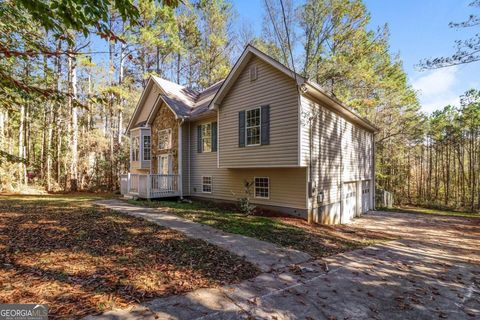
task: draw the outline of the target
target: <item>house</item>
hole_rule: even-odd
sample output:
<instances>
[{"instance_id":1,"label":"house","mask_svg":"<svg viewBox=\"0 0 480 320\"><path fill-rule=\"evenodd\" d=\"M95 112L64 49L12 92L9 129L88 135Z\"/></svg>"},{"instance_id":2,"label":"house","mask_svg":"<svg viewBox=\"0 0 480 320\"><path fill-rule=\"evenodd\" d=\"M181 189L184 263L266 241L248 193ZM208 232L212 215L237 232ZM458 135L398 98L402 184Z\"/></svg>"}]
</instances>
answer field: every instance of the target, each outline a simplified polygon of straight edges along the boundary
<instances>
[{"instance_id":1,"label":"house","mask_svg":"<svg viewBox=\"0 0 480 320\"><path fill-rule=\"evenodd\" d=\"M126 129L131 139L130 173L121 177L122 194L141 198L192 197L225 201L235 201L245 197L244 181L251 182L251 203L304 218L311 209L315 222L331 224L349 222L353 217L374 208L374 134L377 129L372 124L344 106L337 100L324 92L319 85L297 74L261 51L248 45L225 80L216 83L200 93L158 77L151 76Z\"/></svg>"}]
</instances>

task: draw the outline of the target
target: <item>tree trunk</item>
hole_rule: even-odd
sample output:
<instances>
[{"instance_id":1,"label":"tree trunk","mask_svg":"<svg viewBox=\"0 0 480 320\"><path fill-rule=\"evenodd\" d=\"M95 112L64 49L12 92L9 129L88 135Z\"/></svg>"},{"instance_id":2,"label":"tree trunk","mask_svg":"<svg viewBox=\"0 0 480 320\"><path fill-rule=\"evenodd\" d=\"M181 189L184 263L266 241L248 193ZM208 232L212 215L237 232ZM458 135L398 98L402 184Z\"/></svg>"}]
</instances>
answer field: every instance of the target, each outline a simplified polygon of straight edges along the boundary
<instances>
[{"instance_id":1,"label":"tree trunk","mask_svg":"<svg viewBox=\"0 0 480 320\"><path fill-rule=\"evenodd\" d=\"M19 163L19 183L22 184L27 184L26 168L25 159L25 143L24 139L25 135L25 105L22 104L20 108L20 120L18 138L18 157L23 160L23 161Z\"/></svg>"},{"instance_id":2,"label":"tree trunk","mask_svg":"<svg viewBox=\"0 0 480 320\"><path fill-rule=\"evenodd\" d=\"M78 190L77 184L78 180L78 108L76 107L77 87L77 81L76 58L69 54L68 61L69 94L69 108L71 111L71 115L70 154L71 157L70 162L70 190L74 192Z\"/></svg>"}]
</instances>

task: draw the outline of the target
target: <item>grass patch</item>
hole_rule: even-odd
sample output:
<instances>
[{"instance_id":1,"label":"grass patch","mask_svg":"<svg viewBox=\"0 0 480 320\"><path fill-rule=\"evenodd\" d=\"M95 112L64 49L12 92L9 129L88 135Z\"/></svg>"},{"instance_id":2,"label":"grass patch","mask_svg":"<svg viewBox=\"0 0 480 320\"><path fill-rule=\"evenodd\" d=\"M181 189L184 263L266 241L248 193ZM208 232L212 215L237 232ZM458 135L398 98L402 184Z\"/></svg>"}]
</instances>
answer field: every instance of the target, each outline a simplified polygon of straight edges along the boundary
<instances>
[{"instance_id":1,"label":"grass patch","mask_svg":"<svg viewBox=\"0 0 480 320\"><path fill-rule=\"evenodd\" d=\"M381 211L394 212L401 212L405 213L424 214L432 215L447 216L456 217L473 218L480 218L480 214L478 213L467 212L448 210L438 209L434 209L419 207L395 207L393 208L382 208Z\"/></svg>"},{"instance_id":2,"label":"grass patch","mask_svg":"<svg viewBox=\"0 0 480 320\"><path fill-rule=\"evenodd\" d=\"M346 225L327 226L323 225L309 225L303 220L291 217L269 217L246 215L227 207L223 208L214 203L202 202L185 203L170 201L152 201L128 200L131 205L160 208L178 215L186 219L214 227L227 232L243 235L274 243L280 246L291 248L306 252L316 258L320 258L392 239L390 236L376 232L359 229Z\"/></svg>"},{"instance_id":3,"label":"grass patch","mask_svg":"<svg viewBox=\"0 0 480 320\"><path fill-rule=\"evenodd\" d=\"M204 287L211 287L239 281L253 277L259 272L254 266L243 259L215 246L200 240L188 238L179 232L159 226L142 219L120 214L110 210L93 206L91 200L99 199L99 195L77 194L73 195L33 196L0 196L0 302L5 303L45 303L49 305L50 315L54 318L78 318L91 314L95 314L114 308L125 308L135 303L158 297L186 292Z\"/></svg>"}]
</instances>

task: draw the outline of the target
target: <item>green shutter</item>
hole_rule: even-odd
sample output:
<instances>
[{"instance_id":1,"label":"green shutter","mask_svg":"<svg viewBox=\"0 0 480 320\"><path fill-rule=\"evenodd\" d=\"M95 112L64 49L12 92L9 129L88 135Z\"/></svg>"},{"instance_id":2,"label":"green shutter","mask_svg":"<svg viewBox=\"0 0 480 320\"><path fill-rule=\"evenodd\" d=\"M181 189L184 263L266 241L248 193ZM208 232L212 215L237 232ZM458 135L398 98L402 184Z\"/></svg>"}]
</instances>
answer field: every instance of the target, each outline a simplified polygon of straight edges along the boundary
<instances>
[{"instance_id":1,"label":"green shutter","mask_svg":"<svg viewBox=\"0 0 480 320\"><path fill-rule=\"evenodd\" d=\"M202 153L202 129L201 125L198 125L197 128L197 151L198 153Z\"/></svg>"},{"instance_id":2,"label":"green shutter","mask_svg":"<svg viewBox=\"0 0 480 320\"><path fill-rule=\"evenodd\" d=\"M269 105L266 105L261 107L261 144L264 145L268 145L269 143L270 120L270 114L269 109L270 109Z\"/></svg>"},{"instance_id":3,"label":"green shutter","mask_svg":"<svg viewBox=\"0 0 480 320\"><path fill-rule=\"evenodd\" d=\"M240 111L239 114L239 147L245 147L245 111Z\"/></svg>"},{"instance_id":4,"label":"green shutter","mask_svg":"<svg viewBox=\"0 0 480 320\"><path fill-rule=\"evenodd\" d=\"M213 122L211 125L211 128L212 152L216 152L217 150L217 122Z\"/></svg>"}]
</instances>

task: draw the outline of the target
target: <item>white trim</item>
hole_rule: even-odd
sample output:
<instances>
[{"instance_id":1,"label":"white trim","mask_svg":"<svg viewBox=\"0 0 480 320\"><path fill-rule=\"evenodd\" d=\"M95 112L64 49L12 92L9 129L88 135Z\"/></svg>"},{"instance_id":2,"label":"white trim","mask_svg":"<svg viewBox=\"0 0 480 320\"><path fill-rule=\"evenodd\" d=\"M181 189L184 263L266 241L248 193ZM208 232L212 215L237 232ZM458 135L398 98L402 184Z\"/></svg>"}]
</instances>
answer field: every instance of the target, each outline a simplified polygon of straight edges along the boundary
<instances>
[{"instance_id":1,"label":"white trim","mask_svg":"<svg viewBox=\"0 0 480 320\"><path fill-rule=\"evenodd\" d=\"M247 64L249 60L253 55L264 61L268 63L291 78L296 80L298 85L302 84L307 80L305 78L297 74L297 75L291 70L276 60L249 44L246 46L244 50L225 80L222 84L210 103L209 108L212 109L216 109L223 99L229 90L233 83Z\"/></svg>"},{"instance_id":2,"label":"white trim","mask_svg":"<svg viewBox=\"0 0 480 320\"><path fill-rule=\"evenodd\" d=\"M192 135L191 130L191 123L189 120L188 125L188 167L188 194L190 197L191 193L191 159L192 161L191 154L191 145L192 147L191 140Z\"/></svg>"},{"instance_id":3,"label":"white trim","mask_svg":"<svg viewBox=\"0 0 480 320\"><path fill-rule=\"evenodd\" d=\"M178 186L180 193L180 197L183 198L183 174L182 176L183 170L183 121L181 121L178 127L178 141L177 145L178 147L177 157L178 173L179 177Z\"/></svg>"},{"instance_id":4,"label":"white trim","mask_svg":"<svg viewBox=\"0 0 480 320\"><path fill-rule=\"evenodd\" d=\"M201 193L213 194L213 176L203 176L202 174L201 178L202 180L201 189ZM204 191L204 185L210 185L210 191ZM204 182L204 178L210 178L210 184L205 184Z\"/></svg>"},{"instance_id":5,"label":"white trim","mask_svg":"<svg viewBox=\"0 0 480 320\"><path fill-rule=\"evenodd\" d=\"M218 168L223 169L238 169L249 168L253 169L258 168L305 168L308 166L300 166L296 164L292 164L294 165L264 165L244 166L222 166Z\"/></svg>"},{"instance_id":6,"label":"white trim","mask_svg":"<svg viewBox=\"0 0 480 320\"><path fill-rule=\"evenodd\" d=\"M170 150L172 147L172 128L167 128L158 131L158 146L157 146L159 150ZM166 148L161 148L160 145L160 135L165 132L169 132L168 139L168 147Z\"/></svg>"},{"instance_id":7,"label":"white trim","mask_svg":"<svg viewBox=\"0 0 480 320\"><path fill-rule=\"evenodd\" d=\"M212 142L213 144L212 137L212 123L214 122L205 122L207 123L203 123L199 124L201 133L201 148L202 152L200 153L209 153L213 152L213 147ZM203 130L204 126L206 126L209 125L210 127L210 149L209 151L205 151L204 148L204 142L205 136L204 138ZM218 122L217 124L217 131L218 129ZM217 135L218 137L218 132ZM218 144L217 147L218 149Z\"/></svg>"},{"instance_id":8,"label":"white trim","mask_svg":"<svg viewBox=\"0 0 480 320\"><path fill-rule=\"evenodd\" d=\"M140 159L141 147L141 143L140 139L141 135L138 136L132 137L131 136L132 143L131 141L132 156L130 160L132 161L130 162L137 162L141 161ZM134 152L134 142L137 138L138 140L138 153L136 158L135 159L133 158Z\"/></svg>"},{"instance_id":9,"label":"white trim","mask_svg":"<svg viewBox=\"0 0 480 320\"><path fill-rule=\"evenodd\" d=\"M262 123L262 108L260 107L252 107L254 108L247 109L243 112L245 112L245 147L250 147L259 146L261 145L262 133L262 127L261 129ZM247 121L248 123L247 116L247 112L249 111L256 110L258 109L259 111L259 126L258 124L259 132L259 143L257 144L248 144L248 136L247 131L248 133ZM258 126L256 126L252 126L248 128L254 128Z\"/></svg>"},{"instance_id":10,"label":"white trim","mask_svg":"<svg viewBox=\"0 0 480 320\"><path fill-rule=\"evenodd\" d=\"M245 67L252 56L255 56L282 72L296 81L298 86L307 89L308 87L312 88L314 92L319 93L331 106L331 108L336 109L346 117L358 122L367 129L373 131L379 131L376 127L368 121L343 105L339 100L325 93L319 85L311 81L300 75L296 74L286 66L251 45L247 45L240 57L215 95L210 103L209 108L214 109L218 108L223 99L226 95L240 73Z\"/></svg>"},{"instance_id":11,"label":"white trim","mask_svg":"<svg viewBox=\"0 0 480 320\"><path fill-rule=\"evenodd\" d=\"M220 131L219 110L217 110L217 136L216 134L217 140L217 148L216 152L217 156L217 169L220 168Z\"/></svg>"},{"instance_id":12,"label":"white trim","mask_svg":"<svg viewBox=\"0 0 480 320\"><path fill-rule=\"evenodd\" d=\"M269 177L263 176L258 176L260 177L255 176L254 179L254 198L257 199L270 199L271 189L270 185L270 181ZM260 197L256 195L256 179L267 179L268 181L268 189L267 187L268 193L268 197Z\"/></svg>"},{"instance_id":13,"label":"white trim","mask_svg":"<svg viewBox=\"0 0 480 320\"><path fill-rule=\"evenodd\" d=\"M142 148L142 161L151 161L152 157L152 141L151 134L147 135L141 135L142 139L141 138ZM150 159L145 159L145 138L148 137L149 137L150 141L149 143L150 145L149 150L150 148Z\"/></svg>"},{"instance_id":14,"label":"white trim","mask_svg":"<svg viewBox=\"0 0 480 320\"><path fill-rule=\"evenodd\" d=\"M302 98L301 94L298 92L298 119L297 123L298 131L298 136L297 134L298 142L297 148L298 150L297 159L297 163L299 166L303 164L303 158L302 145L303 143L302 138L303 140L302 133L303 126L302 119Z\"/></svg>"},{"instance_id":15,"label":"white trim","mask_svg":"<svg viewBox=\"0 0 480 320\"><path fill-rule=\"evenodd\" d=\"M146 93L150 83L153 81L152 77L149 77L149 78L146 85L144 90L143 90L140 98L133 113L127 126L125 131L126 133L130 131L130 128L132 124L132 122L136 115L139 110L140 105L144 98L145 94Z\"/></svg>"},{"instance_id":16,"label":"white trim","mask_svg":"<svg viewBox=\"0 0 480 320\"><path fill-rule=\"evenodd\" d=\"M171 153L164 153L166 154L161 154L157 156L157 174L164 174L166 173L160 172L160 162L162 158L166 158L167 160L167 171L169 171L165 174L169 175L173 175L173 157Z\"/></svg>"},{"instance_id":17,"label":"white trim","mask_svg":"<svg viewBox=\"0 0 480 320\"><path fill-rule=\"evenodd\" d=\"M302 87L306 90L301 94L303 95L308 94L321 102L320 105L324 105L328 108L335 111L346 120L357 124L371 132L376 132L380 130L369 121L365 119L349 108L345 106L342 102L326 93L323 90L318 84L309 81Z\"/></svg>"},{"instance_id":18,"label":"white trim","mask_svg":"<svg viewBox=\"0 0 480 320\"><path fill-rule=\"evenodd\" d=\"M159 106L161 106L162 105L158 103L158 100L161 100L174 115L176 120L181 119L183 119L183 117L179 116L169 104L165 101L161 95L162 94L159 94L156 101L155 102L154 106L150 112L146 120L146 124L152 123L154 114L155 114L156 117L156 113L158 110ZM160 86L159 84L156 85Z\"/></svg>"}]
</instances>

